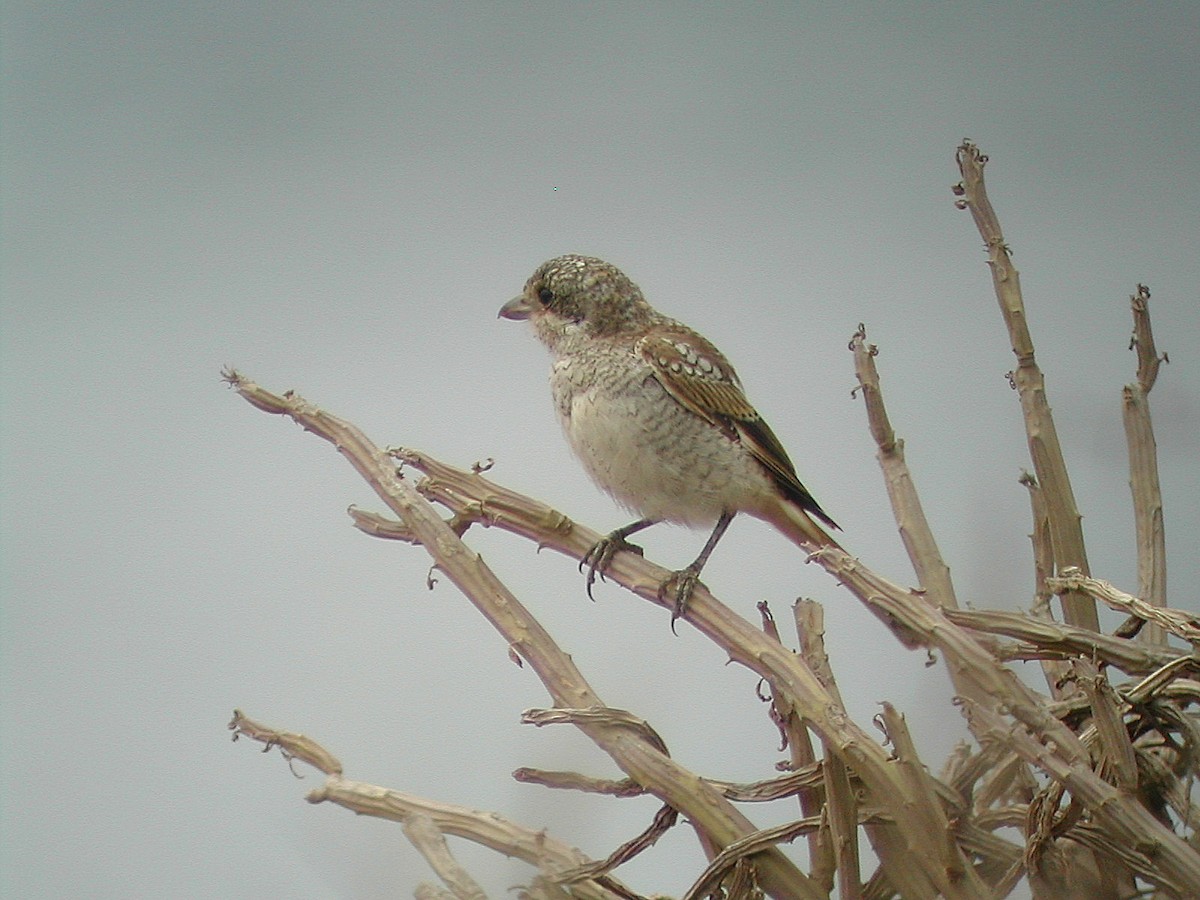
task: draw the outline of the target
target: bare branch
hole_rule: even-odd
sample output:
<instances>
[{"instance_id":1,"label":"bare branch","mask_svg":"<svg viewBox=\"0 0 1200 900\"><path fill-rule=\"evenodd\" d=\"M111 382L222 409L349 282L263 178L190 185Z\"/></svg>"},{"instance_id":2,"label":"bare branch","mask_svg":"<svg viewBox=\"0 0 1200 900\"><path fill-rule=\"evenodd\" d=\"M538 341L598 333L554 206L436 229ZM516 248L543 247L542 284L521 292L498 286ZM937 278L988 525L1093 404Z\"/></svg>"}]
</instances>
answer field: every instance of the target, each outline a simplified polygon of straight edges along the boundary
<instances>
[{"instance_id":1,"label":"bare branch","mask_svg":"<svg viewBox=\"0 0 1200 900\"><path fill-rule=\"evenodd\" d=\"M414 896L415 900L455 900L454 896L451 892L428 883L422 881L414 890Z\"/></svg>"},{"instance_id":2,"label":"bare branch","mask_svg":"<svg viewBox=\"0 0 1200 900\"><path fill-rule=\"evenodd\" d=\"M763 848L782 842L788 842L820 826L820 817L811 817L760 831L724 849L720 855L712 861L701 876L683 896L682 900L699 900L714 891L738 861L760 852Z\"/></svg>"},{"instance_id":3,"label":"bare branch","mask_svg":"<svg viewBox=\"0 0 1200 900\"><path fill-rule=\"evenodd\" d=\"M586 880L607 874L620 865L628 861L655 844L659 838L675 825L678 819L678 812L669 806L663 806L656 814L650 826L633 839L624 843L604 860L582 866L569 872L560 874L560 878L563 883Z\"/></svg>"},{"instance_id":4,"label":"bare branch","mask_svg":"<svg viewBox=\"0 0 1200 900\"><path fill-rule=\"evenodd\" d=\"M509 856L521 859L553 877L594 862L580 851L536 829L524 827L496 814L438 802L369 784L344 779L333 755L311 739L262 726L238 712L231 726L237 734L262 743L267 751L275 746L285 749L285 756L307 762L328 775L324 785L311 791L307 797L309 803L333 802L356 813L405 823L415 818L428 821L425 832L418 826L417 835L423 837L430 826L439 833L467 839ZM598 883L573 884L573 889L590 900L614 900L627 894L625 888L616 893Z\"/></svg>"},{"instance_id":5,"label":"bare branch","mask_svg":"<svg viewBox=\"0 0 1200 900\"><path fill-rule=\"evenodd\" d=\"M1031 506L1032 530L1030 537L1033 557L1035 586L1034 604L1030 614L1035 618L1049 622L1055 621L1051 603L1054 594L1046 586L1046 579L1054 574L1054 554L1048 513L1045 498L1035 475L1024 471L1018 481L1027 488ZM1075 687L1066 679L1067 668L1064 662L1053 659L1041 659L1041 666L1043 675L1052 696L1059 698ZM1094 632L1099 630L1084 627L1084 631Z\"/></svg>"},{"instance_id":6,"label":"bare branch","mask_svg":"<svg viewBox=\"0 0 1200 900\"><path fill-rule=\"evenodd\" d=\"M452 855L441 831L430 816L423 814L416 814L403 821L402 826L405 835L447 887L455 900L486 900L486 894L482 889Z\"/></svg>"},{"instance_id":7,"label":"bare branch","mask_svg":"<svg viewBox=\"0 0 1200 900\"><path fill-rule=\"evenodd\" d=\"M919 583L934 601L945 607L958 607L949 568L942 557L925 515L904 457L904 441L895 436L885 408L875 358L878 352L877 346L866 343L865 326L861 324L849 343L854 356L856 374L867 414L869 429L877 447L876 455L883 473L885 484L902 540L912 563Z\"/></svg>"},{"instance_id":8,"label":"bare branch","mask_svg":"<svg viewBox=\"0 0 1200 900\"><path fill-rule=\"evenodd\" d=\"M828 825L838 873L839 894L842 900L858 900L862 895L861 865L857 835L857 826L859 819L859 810L850 779L850 773L844 762L832 752L827 758L824 766L825 778L826 810L829 821Z\"/></svg>"},{"instance_id":9,"label":"bare branch","mask_svg":"<svg viewBox=\"0 0 1200 900\"><path fill-rule=\"evenodd\" d=\"M958 147L957 160L963 180L955 189L961 198L957 203L970 211L987 249L994 287L1010 337L1011 346L1018 363L1011 377L1020 397L1031 457L1038 479L1044 491L1057 570L1072 565L1085 573L1089 571L1079 511L1076 504L1046 393L1044 377L1035 359L1033 342L1028 328L1018 275L995 212L986 193L983 170L988 158L968 141ZM1094 604L1083 597L1069 594L1062 597L1066 620L1071 624L1099 631L1099 623Z\"/></svg>"},{"instance_id":10,"label":"bare branch","mask_svg":"<svg viewBox=\"0 0 1200 900\"><path fill-rule=\"evenodd\" d=\"M522 767L512 773L514 780L523 783L537 784L548 788L571 790L622 797L642 796L646 793L645 789L631 779L611 780L594 778L573 772L551 771Z\"/></svg>"},{"instance_id":11,"label":"bare branch","mask_svg":"<svg viewBox=\"0 0 1200 900\"><path fill-rule=\"evenodd\" d=\"M1144 393L1148 394L1155 384L1161 363L1170 361L1166 354L1159 356L1155 343L1150 319L1148 302L1151 295L1147 286L1139 283L1136 293L1130 297L1134 326L1129 348L1136 350L1138 359L1137 370L1137 383Z\"/></svg>"},{"instance_id":12,"label":"bare branch","mask_svg":"<svg viewBox=\"0 0 1200 900\"><path fill-rule=\"evenodd\" d=\"M1131 674L1147 673L1175 659L1179 654L1169 649L1150 646L1131 640L1107 635L1048 620L1036 619L1024 614L990 610L948 610L946 614L949 620L976 631L1006 635L1027 643L1003 648L1001 652L1011 658L1036 658L1039 652L1052 651L1063 659L1078 654L1105 662ZM1059 679L1067 674L1064 667Z\"/></svg>"},{"instance_id":13,"label":"bare branch","mask_svg":"<svg viewBox=\"0 0 1200 900\"><path fill-rule=\"evenodd\" d=\"M327 775L338 776L343 772L342 765L335 757L314 741L301 734L277 731L262 725L246 717L242 711L235 709L232 718L227 727L232 733L235 741L241 736L264 744L264 752L277 747L281 750L283 756L290 762L294 759L304 762Z\"/></svg>"},{"instance_id":14,"label":"bare branch","mask_svg":"<svg viewBox=\"0 0 1200 900\"><path fill-rule=\"evenodd\" d=\"M1107 680L1089 660L1077 659L1072 664L1077 679L1082 686L1093 712L1093 725L1101 750L1102 759L1100 769L1116 787L1126 792L1136 791L1138 783L1138 770L1135 752L1123 719L1124 705ZM1081 739L1087 744L1086 735L1081 735Z\"/></svg>"},{"instance_id":15,"label":"bare branch","mask_svg":"<svg viewBox=\"0 0 1200 900\"><path fill-rule=\"evenodd\" d=\"M1166 555L1163 504L1157 462L1157 451L1149 405L1149 393L1157 378L1160 364L1166 357L1159 357L1154 341L1148 307L1150 292L1146 286L1139 283L1137 293L1130 297L1135 327L1130 346L1138 352L1137 380L1123 388L1122 415L1129 455L1130 483L1133 503L1138 564L1138 592L1147 602L1155 606L1166 606ZM1165 634L1159 625L1152 623L1139 635L1143 641L1153 644L1165 644Z\"/></svg>"},{"instance_id":16,"label":"bare branch","mask_svg":"<svg viewBox=\"0 0 1200 900\"><path fill-rule=\"evenodd\" d=\"M1142 599L1121 591L1106 581L1089 577L1077 570L1067 569L1062 572L1060 577L1047 580L1051 589L1061 593L1072 591L1082 592L1114 608L1128 613L1146 621L1155 623L1196 647L1200 647L1200 618L1184 611L1153 606Z\"/></svg>"},{"instance_id":17,"label":"bare branch","mask_svg":"<svg viewBox=\"0 0 1200 900\"><path fill-rule=\"evenodd\" d=\"M733 800L741 802L765 802L795 795L806 789L821 785L823 780L822 763L818 762L782 776L753 783L736 783L710 779L705 779L721 790L723 794Z\"/></svg>"},{"instance_id":18,"label":"bare branch","mask_svg":"<svg viewBox=\"0 0 1200 900\"><path fill-rule=\"evenodd\" d=\"M820 848L822 854L812 865L814 879L831 890L830 853L837 878L840 897L844 900L858 900L862 895L861 868L857 833L859 811L856 797L851 785L850 772L844 761L829 744L824 744L825 759L822 765L826 821L817 833L822 836ZM798 650L817 678L828 691L832 700L844 715L844 707L824 644L824 611L819 603L801 598L795 603L793 614L800 645ZM875 839L887 842L889 837L875 835Z\"/></svg>"},{"instance_id":19,"label":"bare branch","mask_svg":"<svg viewBox=\"0 0 1200 900\"><path fill-rule=\"evenodd\" d=\"M789 751L791 768L795 770L816 768L817 760L812 741L802 718L784 696L777 695L768 685L771 695L771 715L780 730L785 746ZM833 850L829 843L828 829L820 828L806 834L810 864L810 877L827 894L832 888L836 865ZM806 818L819 815L826 802L823 781L812 780L797 792L802 816ZM777 625L767 603L761 601L758 605L764 634L782 644Z\"/></svg>"}]
</instances>

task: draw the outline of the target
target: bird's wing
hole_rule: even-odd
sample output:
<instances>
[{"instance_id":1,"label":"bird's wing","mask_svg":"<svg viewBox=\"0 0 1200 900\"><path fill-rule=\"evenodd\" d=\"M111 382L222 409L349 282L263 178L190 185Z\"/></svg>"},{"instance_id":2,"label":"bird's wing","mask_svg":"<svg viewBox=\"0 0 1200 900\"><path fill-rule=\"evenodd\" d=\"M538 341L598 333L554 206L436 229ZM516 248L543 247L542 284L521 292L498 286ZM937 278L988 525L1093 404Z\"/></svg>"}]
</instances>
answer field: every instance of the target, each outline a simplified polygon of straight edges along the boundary
<instances>
[{"instance_id":1,"label":"bird's wing","mask_svg":"<svg viewBox=\"0 0 1200 900\"><path fill-rule=\"evenodd\" d=\"M657 380L672 397L687 409L718 427L743 444L790 499L834 528L839 527L820 507L798 478L793 465L778 438L746 398L735 370L715 346L700 335L682 326L657 327L637 342L636 351L651 367Z\"/></svg>"}]
</instances>

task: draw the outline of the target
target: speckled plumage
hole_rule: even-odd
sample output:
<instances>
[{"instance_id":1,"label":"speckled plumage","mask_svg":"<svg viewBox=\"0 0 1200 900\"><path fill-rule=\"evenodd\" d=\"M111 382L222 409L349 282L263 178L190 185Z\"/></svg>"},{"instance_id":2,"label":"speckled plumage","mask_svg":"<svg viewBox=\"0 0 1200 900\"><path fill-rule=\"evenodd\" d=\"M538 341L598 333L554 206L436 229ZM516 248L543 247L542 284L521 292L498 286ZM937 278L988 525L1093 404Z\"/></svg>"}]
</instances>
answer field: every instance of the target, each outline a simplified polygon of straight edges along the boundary
<instances>
[{"instance_id":1,"label":"speckled plumage","mask_svg":"<svg viewBox=\"0 0 1200 900\"><path fill-rule=\"evenodd\" d=\"M522 293L503 307L501 317L530 320L536 334L554 356L550 381L554 401L567 439L593 479L619 502L644 520L610 537L615 543L648 521L666 521L701 527L719 523L708 550L733 515L741 511L769 521L795 542L810 549L835 542L813 518L837 528L802 485L782 445L746 398L734 369L716 347L690 328L657 312L647 303L638 287L613 265L592 257L567 255L544 262L528 280ZM693 564L693 581L708 552Z\"/></svg>"}]
</instances>

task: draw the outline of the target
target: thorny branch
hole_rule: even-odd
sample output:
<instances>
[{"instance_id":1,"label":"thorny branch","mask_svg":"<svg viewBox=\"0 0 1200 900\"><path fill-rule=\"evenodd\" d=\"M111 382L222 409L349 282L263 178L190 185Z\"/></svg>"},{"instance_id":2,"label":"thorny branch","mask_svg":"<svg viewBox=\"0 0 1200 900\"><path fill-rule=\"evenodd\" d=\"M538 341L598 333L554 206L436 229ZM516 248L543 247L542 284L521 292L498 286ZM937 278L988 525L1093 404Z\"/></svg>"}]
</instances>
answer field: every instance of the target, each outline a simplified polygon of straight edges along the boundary
<instances>
[{"instance_id":1,"label":"thorny branch","mask_svg":"<svg viewBox=\"0 0 1200 900\"><path fill-rule=\"evenodd\" d=\"M956 189L983 237L1017 365L1011 377L1020 397L1035 476L1027 479L1033 506L1037 616L960 608L884 406L874 349L861 326L850 345L898 526L922 588L903 589L834 547L811 556L907 645L935 649L946 665L978 747L960 747L937 778L921 760L902 716L887 703L878 719L888 746L848 717L822 647L820 606L807 600L796 606L799 652L788 650L765 606L761 628L746 622L698 586L685 617L696 629L765 681L793 772L751 786L700 778L672 760L651 725L632 713L606 707L550 637L462 539L472 525L500 528L579 560L600 536L556 511L487 479L483 467L460 470L413 449L381 451L355 428L291 394L273 395L233 371L225 377L256 408L290 417L333 444L368 481L396 518L352 509L353 523L367 534L418 544L494 625L510 650L542 679L555 706L526 714L526 722L570 722L606 750L627 776L617 781L568 772L517 771L517 780L618 796L654 793L665 805L648 829L600 860L502 819L343 779L341 764L307 737L268 729L236 714L231 730L324 771L327 783L308 797L406 823L406 832L455 896L474 896L477 886L449 855L441 834L457 834L528 861L539 869L529 896L637 897L610 875L617 866L648 849L681 813L691 823L711 862L686 896L827 897L836 889L841 897L1004 897L1025 877L1039 896L1125 896L1141 882L1177 898L1200 893L1200 867L1191 784L1200 771L1200 728L1193 713L1200 700L1200 620L1165 605L1165 562L1153 443L1144 402L1159 369L1143 285L1133 299L1139 380L1126 388L1126 413L1138 524L1139 594L1133 596L1089 575L1078 514L1029 332L1016 271L983 183L984 154L965 142L957 154L963 181ZM607 575L652 604L667 572L642 557L619 553ZM799 797L799 820L759 830L731 804ZM1051 696L1031 690L1006 663L1022 659L1042 660ZM1130 617L1115 635L1099 633L1097 599ZM880 865L863 883L857 847L860 827L871 841ZM804 836L811 870L803 873L776 845ZM1048 600L1061 595L1067 622L1050 617ZM1160 636L1170 633L1193 646L1188 653L1170 648ZM396 462L423 475L415 484L399 476ZM999 831L1022 829L1024 847Z\"/></svg>"}]
</instances>

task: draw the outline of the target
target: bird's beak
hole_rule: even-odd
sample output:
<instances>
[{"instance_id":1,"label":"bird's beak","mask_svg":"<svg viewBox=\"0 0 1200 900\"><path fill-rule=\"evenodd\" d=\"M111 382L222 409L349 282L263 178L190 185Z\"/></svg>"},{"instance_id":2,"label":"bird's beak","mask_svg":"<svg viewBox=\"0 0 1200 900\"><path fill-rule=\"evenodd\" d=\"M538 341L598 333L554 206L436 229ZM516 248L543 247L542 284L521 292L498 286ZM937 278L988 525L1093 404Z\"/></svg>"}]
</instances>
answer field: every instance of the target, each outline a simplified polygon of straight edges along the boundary
<instances>
[{"instance_id":1,"label":"bird's beak","mask_svg":"<svg viewBox=\"0 0 1200 900\"><path fill-rule=\"evenodd\" d=\"M528 298L524 295L519 295L502 306L498 314L498 317L514 320L524 320L530 317L533 309Z\"/></svg>"}]
</instances>

